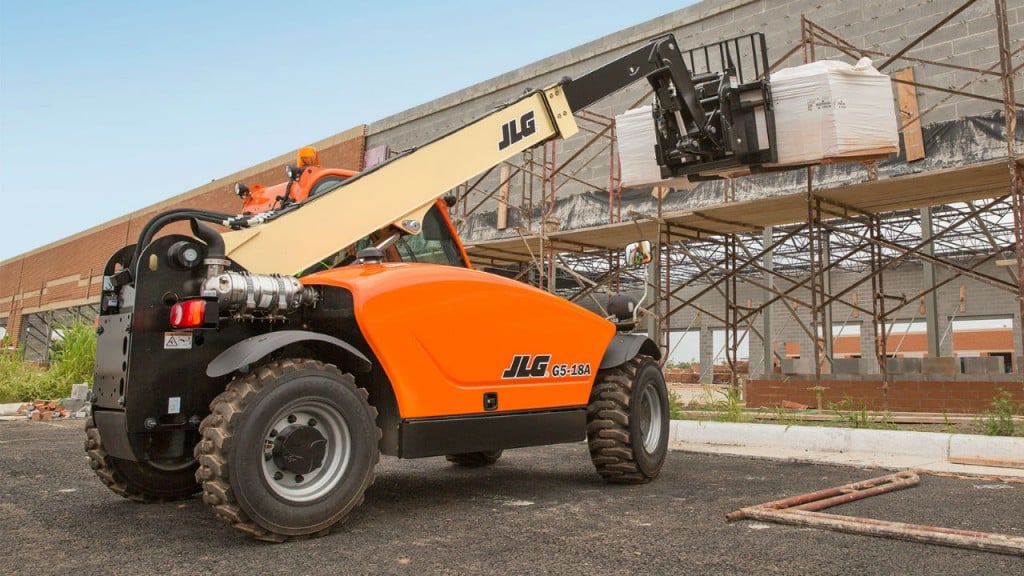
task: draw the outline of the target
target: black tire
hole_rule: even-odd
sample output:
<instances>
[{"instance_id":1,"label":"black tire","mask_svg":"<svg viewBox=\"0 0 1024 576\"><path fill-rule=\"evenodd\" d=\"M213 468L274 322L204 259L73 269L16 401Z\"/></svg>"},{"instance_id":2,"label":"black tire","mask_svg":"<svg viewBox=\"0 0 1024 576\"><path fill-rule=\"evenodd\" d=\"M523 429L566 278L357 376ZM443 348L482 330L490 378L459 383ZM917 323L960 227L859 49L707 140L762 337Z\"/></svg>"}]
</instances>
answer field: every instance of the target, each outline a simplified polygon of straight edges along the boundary
<instances>
[{"instance_id":1,"label":"black tire","mask_svg":"<svg viewBox=\"0 0 1024 576\"><path fill-rule=\"evenodd\" d=\"M608 482L636 484L649 482L657 476L667 455L669 434L669 415L668 394L663 375L657 363L649 356L641 355L618 367L599 371L590 398L587 411L587 437L592 460L598 473Z\"/></svg>"},{"instance_id":2,"label":"black tire","mask_svg":"<svg viewBox=\"0 0 1024 576\"><path fill-rule=\"evenodd\" d=\"M263 365L250 374L232 381L225 391L211 402L211 413L200 425L202 439L194 452L201 465L195 475L202 484L205 502L237 529L262 540L281 541L297 536L326 534L363 501L365 490L372 484L379 451L380 431L376 424L376 411L368 403L366 389L357 388L351 375L341 373L336 367L307 359L285 359ZM307 451L323 450L319 457L309 457L309 470L300 474L289 468L293 460L290 452L280 461L277 443L298 428L320 438L305 445Z\"/></svg>"},{"instance_id":3,"label":"black tire","mask_svg":"<svg viewBox=\"0 0 1024 576\"><path fill-rule=\"evenodd\" d=\"M200 491L201 487L196 481L195 474L198 465L196 461L191 459L185 460L178 466L166 469L156 467L148 463L131 461L112 457L105 451L99 431L95 424L94 419L90 416L86 421L86 433L85 448L91 467L103 483L111 490L124 498L143 503L178 500L190 497Z\"/></svg>"},{"instance_id":4,"label":"black tire","mask_svg":"<svg viewBox=\"0 0 1024 576\"><path fill-rule=\"evenodd\" d=\"M469 467L481 467L495 464L502 454L504 450L496 450L492 451L475 452L445 455L446 460L458 466Z\"/></svg>"}]
</instances>

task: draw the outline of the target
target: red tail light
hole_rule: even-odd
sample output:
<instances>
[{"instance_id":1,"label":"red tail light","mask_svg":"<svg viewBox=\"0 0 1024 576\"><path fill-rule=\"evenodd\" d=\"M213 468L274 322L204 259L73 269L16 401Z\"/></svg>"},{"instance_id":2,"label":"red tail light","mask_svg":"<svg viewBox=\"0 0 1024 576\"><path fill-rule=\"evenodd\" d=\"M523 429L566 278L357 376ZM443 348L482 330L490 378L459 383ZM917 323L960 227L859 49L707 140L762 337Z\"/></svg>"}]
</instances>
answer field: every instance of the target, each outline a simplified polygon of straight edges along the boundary
<instances>
[{"instance_id":1,"label":"red tail light","mask_svg":"<svg viewBox=\"0 0 1024 576\"><path fill-rule=\"evenodd\" d=\"M200 299L191 299L182 301L174 304L171 309L170 316L170 322L173 328L194 328L204 326L206 317L207 301Z\"/></svg>"}]
</instances>

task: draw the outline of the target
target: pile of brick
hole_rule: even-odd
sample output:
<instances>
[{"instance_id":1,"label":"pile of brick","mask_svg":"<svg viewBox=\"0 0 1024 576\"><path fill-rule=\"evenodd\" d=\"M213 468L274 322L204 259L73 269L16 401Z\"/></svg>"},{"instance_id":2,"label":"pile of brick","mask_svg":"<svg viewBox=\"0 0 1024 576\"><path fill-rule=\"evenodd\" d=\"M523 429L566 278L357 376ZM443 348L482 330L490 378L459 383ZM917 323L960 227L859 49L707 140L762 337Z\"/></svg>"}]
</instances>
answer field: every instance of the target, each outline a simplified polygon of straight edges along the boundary
<instances>
[{"instance_id":1,"label":"pile of brick","mask_svg":"<svg viewBox=\"0 0 1024 576\"><path fill-rule=\"evenodd\" d=\"M670 383L689 384L699 383L701 380L702 372L699 364L695 363L684 369L678 368L672 368L664 370L665 381ZM712 383L719 384L726 384L731 381L732 375L728 366L722 365L714 365L712 368ZM748 372L749 366L748 361L736 361L736 369L740 377L744 379Z\"/></svg>"},{"instance_id":2,"label":"pile of brick","mask_svg":"<svg viewBox=\"0 0 1024 576\"><path fill-rule=\"evenodd\" d=\"M70 412L58 401L35 400L30 404L24 404L20 406L17 412L25 415L33 420L42 421L50 421L56 419L67 418Z\"/></svg>"},{"instance_id":3,"label":"pile of brick","mask_svg":"<svg viewBox=\"0 0 1024 576\"><path fill-rule=\"evenodd\" d=\"M686 369L672 368L664 371L664 375L667 382L672 383L688 383L692 384L699 383L700 378L700 374L691 369Z\"/></svg>"}]
</instances>

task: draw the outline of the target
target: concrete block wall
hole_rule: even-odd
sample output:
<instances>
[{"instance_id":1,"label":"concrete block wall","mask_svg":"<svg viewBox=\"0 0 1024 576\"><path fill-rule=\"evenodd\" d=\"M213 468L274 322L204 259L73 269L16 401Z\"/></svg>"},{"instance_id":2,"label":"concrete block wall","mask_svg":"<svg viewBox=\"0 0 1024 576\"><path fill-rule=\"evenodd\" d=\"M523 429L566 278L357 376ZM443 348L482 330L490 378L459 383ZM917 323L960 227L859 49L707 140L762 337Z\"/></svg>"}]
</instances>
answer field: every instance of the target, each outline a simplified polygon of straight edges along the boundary
<instances>
[{"instance_id":1,"label":"concrete block wall","mask_svg":"<svg viewBox=\"0 0 1024 576\"><path fill-rule=\"evenodd\" d=\"M949 325L952 320L980 319L1011 316L1016 354L1020 356L1021 324L1014 294L970 278L961 277L938 289L939 332L946 335L940 353L944 356L953 356L953 343ZM918 295L923 285L923 270L919 263L909 262L888 270L883 275L885 294L892 296L902 296L915 301L894 315L898 322L925 322L924 314L919 312ZM713 291L699 300L704 314L699 314L695 307L687 307L673 314L671 320L671 330L701 329L702 336L724 327L711 316L723 317L725 312L724 299ZM799 344L801 356L806 358L813 354L813 343L783 303L776 302L771 308L773 316L773 338L784 356L784 342L795 342ZM855 317L850 314L851 307L837 302L833 307L833 325L836 329L845 322L850 326L860 326L862 369L867 373L878 373L878 368L874 358L874 344L871 318L862 313ZM751 332L749 338L750 369L752 375L763 374L763 357L761 339ZM744 304L749 299L754 306L766 300L762 289L740 282L737 302ZM832 276L832 292L838 293L862 278L862 274L850 272L834 272ZM867 281L842 299L849 303L856 292L859 307L870 309L872 300L871 284ZM685 300L705 289L707 284L695 284L678 291L678 299ZM989 264L980 267L979 271L997 278L1005 277L1005 270ZM803 306L795 306L799 317L806 327L811 325L810 310ZM701 342L702 364L707 364L712 355L710 343ZM937 283L953 276L949 269L941 268L936 271ZM792 296L810 303L810 293L805 289L797 289ZM890 336L889 354L893 352L901 334L895 333ZM776 289L785 290L790 284L776 279ZM964 289L964 309L960 310L960 286ZM762 330L761 317L754 320L755 328ZM673 300L673 307L678 306L679 300ZM852 328L844 333L853 334Z\"/></svg>"},{"instance_id":2,"label":"concrete block wall","mask_svg":"<svg viewBox=\"0 0 1024 576\"><path fill-rule=\"evenodd\" d=\"M708 0L626 29L370 124L367 147L387 145L393 150L401 150L427 142L485 113L497 104L518 96L527 88L541 88L565 76L575 76L592 69L661 34L674 32L683 50L758 31L765 33L770 63L800 44L802 15L860 48L893 55L962 4L960 0L873 0L859 3L834 0ZM980 1L922 41L906 55L958 66L988 66L998 61L993 3ZM926 124L1002 109L999 104L920 89L918 96L921 111L936 106L923 118ZM917 80L945 88L958 88L977 76L972 73L933 65L915 64ZM560 188L559 197L607 185L609 155L603 153L592 163L582 168L578 176L596 186L569 182ZM608 117L620 113L644 95L648 87L638 85L607 98L591 109ZM1024 37L1024 8L1018 0L1008 2L1010 38ZM996 78L985 76L970 86L968 92L1001 99L1001 88ZM589 137L582 134L556 145L556 156L564 160L582 147ZM524 193L519 179L512 179L510 201L517 206ZM849 58L830 48L816 47L815 58ZM799 49L782 64L789 67L803 62ZM497 175L484 181L483 191L497 187ZM1024 101L1024 82L1017 82L1017 101ZM906 62L897 62L888 72L910 65ZM483 210L495 210L496 202L485 203ZM876 65L884 61L886 56L874 55ZM482 194L469 204L480 202Z\"/></svg>"}]
</instances>

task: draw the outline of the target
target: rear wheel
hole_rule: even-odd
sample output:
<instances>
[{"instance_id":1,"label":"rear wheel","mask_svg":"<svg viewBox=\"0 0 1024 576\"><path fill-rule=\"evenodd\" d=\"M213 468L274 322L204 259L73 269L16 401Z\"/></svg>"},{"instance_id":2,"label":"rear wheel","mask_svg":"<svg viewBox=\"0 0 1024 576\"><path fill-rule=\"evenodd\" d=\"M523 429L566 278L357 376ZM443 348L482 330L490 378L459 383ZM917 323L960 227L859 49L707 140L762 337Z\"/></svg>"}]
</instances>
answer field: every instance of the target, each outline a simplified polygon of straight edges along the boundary
<instances>
[{"instance_id":1,"label":"rear wheel","mask_svg":"<svg viewBox=\"0 0 1024 576\"><path fill-rule=\"evenodd\" d=\"M340 372L336 367L305 359L286 359L266 364L245 377L234 380L211 404L211 414L199 425L203 438L195 450L200 467L195 476L203 483L204 499L223 518L236 528L259 539L281 541L293 536L324 534L347 517L350 511L362 502L365 490L371 485L379 455L380 432L376 425L376 412L367 402L367 391L356 387L352 376Z\"/></svg>"},{"instance_id":2,"label":"rear wheel","mask_svg":"<svg viewBox=\"0 0 1024 576\"><path fill-rule=\"evenodd\" d=\"M86 433L85 450L89 458L91 467L103 483L114 492L123 497L139 502L167 501L187 498L200 491L200 487L195 478L196 462L190 458L184 459L180 462L157 466L150 463L126 460L112 457L105 451L99 430L91 416L86 421Z\"/></svg>"},{"instance_id":3,"label":"rear wheel","mask_svg":"<svg viewBox=\"0 0 1024 576\"><path fill-rule=\"evenodd\" d=\"M493 450L495 451L474 452L446 455L445 458L450 462L456 465L466 467L480 467L492 465L497 462L504 450Z\"/></svg>"},{"instance_id":4,"label":"rear wheel","mask_svg":"<svg viewBox=\"0 0 1024 576\"><path fill-rule=\"evenodd\" d=\"M615 483L646 483L657 476L667 456L669 424L668 394L663 375L657 363L649 356L641 355L620 366L600 371L592 391L587 411L587 437L592 460L599 474L607 481Z\"/></svg>"}]
</instances>

